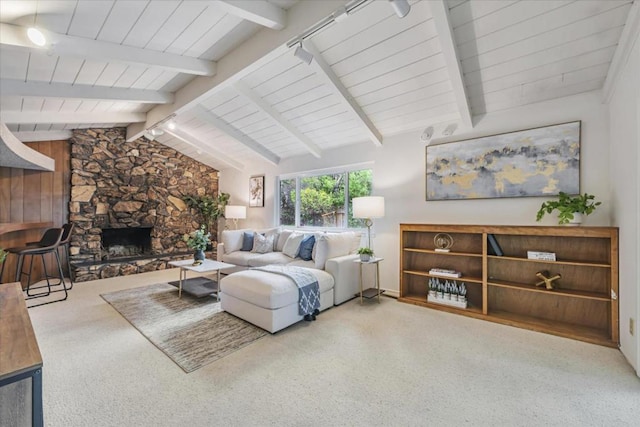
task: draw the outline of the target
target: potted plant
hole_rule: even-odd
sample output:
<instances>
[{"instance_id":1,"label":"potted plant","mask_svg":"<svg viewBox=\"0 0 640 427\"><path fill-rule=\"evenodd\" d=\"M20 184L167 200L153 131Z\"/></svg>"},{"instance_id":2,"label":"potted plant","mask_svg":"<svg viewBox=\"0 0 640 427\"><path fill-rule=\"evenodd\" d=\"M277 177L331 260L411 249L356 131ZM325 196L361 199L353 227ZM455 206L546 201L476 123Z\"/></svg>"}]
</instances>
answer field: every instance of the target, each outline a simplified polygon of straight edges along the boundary
<instances>
[{"instance_id":1,"label":"potted plant","mask_svg":"<svg viewBox=\"0 0 640 427\"><path fill-rule=\"evenodd\" d=\"M590 215L602 202L595 202L595 196L586 193L572 196L560 191L558 200L554 200L543 202L537 214L536 220L540 221L543 217L545 213L550 213L556 209L558 212L558 220L559 224L572 224L579 225L582 221L582 215Z\"/></svg>"},{"instance_id":2,"label":"potted plant","mask_svg":"<svg viewBox=\"0 0 640 427\"><path fill-rule=\"evenodd\" d=\"M357 252L360 256L360 260L363 262L369 262L374 253L372 249L367 247L361 247L363 248L359 248Z\"/></svg>"},{"instance_id":3,"label":"potted plant","mask_svg":"<svg viewBox=\"0 0 640 427\"><path fill-rule=\"evenodd\" d=\"M186 243L188 247L194 250L194 258L195 262L202 261L205 259L204 251L211 242L210 238L211 234L206 230L204 224L199 229L189 234L185 234L183 238Z\"/></svg>"},{"instance_id":4,"label":"potted plant","mask_svg":"<svg viewBox=\"0 0 640 427\"><path fill-rule=\"evenodd\" d=\"M3 263L8 254L8 252L4 251L1 247L0 250L0 264Z\"/></svg>"}]
</instances>

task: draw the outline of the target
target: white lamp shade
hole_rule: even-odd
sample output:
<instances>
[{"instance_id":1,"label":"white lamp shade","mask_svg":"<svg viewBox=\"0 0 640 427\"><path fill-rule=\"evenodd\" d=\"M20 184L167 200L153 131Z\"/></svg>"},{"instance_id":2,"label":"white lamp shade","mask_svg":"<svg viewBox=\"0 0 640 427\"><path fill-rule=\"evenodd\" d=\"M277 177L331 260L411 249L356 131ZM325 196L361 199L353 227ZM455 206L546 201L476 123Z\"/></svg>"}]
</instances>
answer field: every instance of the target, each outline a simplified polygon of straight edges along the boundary
<instances>
[{"instance_id":1,"label":"white lamp shade","mask_svg":"<svg viewBox=\"0 0 640 427\"><path fill-rule=\"evenodd\" d=\"M232 219L246 219L246 206L236 205L227 205L225 208L225 218Z\"/></svg>"},{"instance_id":2,"label":"white lamp shade","mask_svg":"<svg viewBox=\"0 0 640 427\"><path fill-rule=\"evenodd\" d=\"M367 197L357 197L352 199L353 207L353 218L381 218L385 216L385 210L384 197L378 196L369 196Z\"/></svg>"}]
</instances>

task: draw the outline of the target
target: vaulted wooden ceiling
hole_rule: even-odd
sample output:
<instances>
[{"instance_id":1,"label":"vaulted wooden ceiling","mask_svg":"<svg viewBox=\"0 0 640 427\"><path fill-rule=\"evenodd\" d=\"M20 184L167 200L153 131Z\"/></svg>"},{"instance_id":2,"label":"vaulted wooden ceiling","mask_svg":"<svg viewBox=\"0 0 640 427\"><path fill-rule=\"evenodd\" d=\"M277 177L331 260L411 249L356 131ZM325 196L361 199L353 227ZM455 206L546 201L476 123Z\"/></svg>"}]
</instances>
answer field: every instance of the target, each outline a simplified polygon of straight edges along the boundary
<instances>
[{"instance_id":1,"label":"vaulted wooden ceiling","mask_svg":"<svg viewBox=\"0 0 640 427\"><path fill-rule=\"evenodd\" d=\"M321 157L326 150L369 140L373 147L384 143L385 137L431 126L437 134L450 124L467 129L484 114L587 91L602 90L605 98L639 24L638 4L631 0L575 1L440 0L410 1L411 11L400 19L387 0L315 1L274 0L265 1L55 0L22 1L0 0L0 118L21 141L64 137L72 128L128 126L128 137L152 136L149 129L163 129L155 139L216 168L243 169L248 162L267 161L276 164L285 158L306 154ZM29 25L43 29L51 42L43 48L34 47L23 34ZM310 64L293 55L299 40L313 58ZM177 125L169 130L169 120Z\"/></svg>"}]
</instances>

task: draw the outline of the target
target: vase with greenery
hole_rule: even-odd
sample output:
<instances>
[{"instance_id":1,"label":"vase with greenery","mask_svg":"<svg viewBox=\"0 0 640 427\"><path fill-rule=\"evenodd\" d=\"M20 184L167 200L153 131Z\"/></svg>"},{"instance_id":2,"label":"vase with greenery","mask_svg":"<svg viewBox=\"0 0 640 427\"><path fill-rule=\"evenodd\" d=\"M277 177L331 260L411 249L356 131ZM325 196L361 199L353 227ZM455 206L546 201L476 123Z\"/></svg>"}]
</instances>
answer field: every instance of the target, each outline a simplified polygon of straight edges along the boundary
<instances>
[{"instance_id":1,"label":"vase with greenery","mask_svg":"<svg viewBox=\"0 0 640 427\"><path fill-rule=\"evenodd\" d=\"M6 258L8 254L8 252L4 251L1 247L0 249L0 264L2 264Z\"/></svg>"},{"instance_id":2,"label":"vase with greenery","mask_svg":"<svg viewBox=\"0 0 640 427\"><path fill-rule=\"evenodd\" d=\"M374 253L372 249L367 247L360 247L357 252L360 256L360 260L363 262L368 262L373 255Z\"/></svg>"},{"instance_id":3,"label":"vase with greenery","mask_svg":"<svg viewBox=\"0 0 640 427\"><path fill-rule=\"evenodd\" d=\"M188 195L183 197L183 199L189 208L195 209L202 218L202 224L207 231L211 231L211 227L219 218L224 216L225 207L228 203L230 196L228 193L221 193L217 196L201 195Z\"/></svg>"},{"instance_id":4,"label":"vase with greenery","mask_svg":"<svg viewBox=\"0 0 640 427\"><path fill-rule=\"evenodd\" d=\"M197 262L199 260L201 261L205 259L204 251L211 242L210 238L212 234L206 230L204 224L199 229L189 234L185 234L183 238L189 248L194 250L194 258Z\"/></svg>"},{"instance_id":5,"label":"vase with greenery","mask_svg":"<svg viewBox=\"0 0 640 427\"><path fill-rule=\"evenodd\" d=\"M572 196L560 191L558 200L552 200L544 202L537 213L536 221L540 221L546 213L551 213L556 209L558 212L558 221L560 225L574 223L577 218L582 216L591 214L601 202L595 202L595 196L587 193Z\"/></svg>"}]
</instances>

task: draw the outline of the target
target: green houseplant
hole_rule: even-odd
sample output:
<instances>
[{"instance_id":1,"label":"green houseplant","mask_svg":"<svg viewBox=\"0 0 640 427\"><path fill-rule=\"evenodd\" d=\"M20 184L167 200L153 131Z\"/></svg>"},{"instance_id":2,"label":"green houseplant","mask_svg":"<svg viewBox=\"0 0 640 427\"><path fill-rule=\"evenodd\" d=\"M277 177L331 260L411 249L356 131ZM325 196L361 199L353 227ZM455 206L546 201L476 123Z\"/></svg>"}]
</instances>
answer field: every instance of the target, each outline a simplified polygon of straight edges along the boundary
<instances>
[{"instance_id":1,"label":"green houseplant","mask_svg":"<svg viewBox=\"0 0 640 427\"><path fill-rule=\"evenodd\" d=\"M0 264L3 263L6 258L8 254L8 252L4 251L1 247L0 249Z\"/></svg>"},{"instance_id":2,"label":"green houseplant","mask_svg":"<svg viewBox=\"0 0 640 427\"><path fill-rule=\"evenodd\" d=\"M201 216L203 221L202 223L207 231L211 231L211 227L220 217L224 216L225 207L229 200L231 194L225 193L221 193L217 196L201 195L188 195L183 197L183 199L189 208L195 209Z\"/></svg>"},{"instance_id":3,"label":"green houseplant","mask_svg":"<svg viewBox=\"0 0 640 427\"><path fill-rule=\"evenodd\" d=\"M557 209L558 213L558 220L559 224L568 224L576 220L576 214L583 215L590 215L602 202L595 202L595 196L587 193L572 196L560 191L558 200L554 200L543 202L537 214L536 220L540 221L546 213L550 213Z\"/></svg>"},{"instance_id":4,"label":"green houseplant","mask_svg":"<svg viewBox=\"0 0 640 427\"><path fill-rule=\"evenodd\" d=\"M374 253L372 249L367 247L362 247L357 250L357 252L360 256L361 261L364 262L368 262L373 255Z\"/></svg>"}]
</instances>

